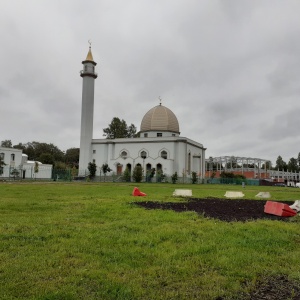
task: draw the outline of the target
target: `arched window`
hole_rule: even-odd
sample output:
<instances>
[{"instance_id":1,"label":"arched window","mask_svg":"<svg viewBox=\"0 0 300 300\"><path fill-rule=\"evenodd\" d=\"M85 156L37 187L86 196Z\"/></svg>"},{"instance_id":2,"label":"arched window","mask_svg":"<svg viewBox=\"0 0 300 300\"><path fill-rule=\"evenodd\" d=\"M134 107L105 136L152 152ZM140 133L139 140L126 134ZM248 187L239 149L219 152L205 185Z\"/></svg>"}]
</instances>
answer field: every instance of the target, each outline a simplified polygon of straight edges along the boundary
<instances>
[{"instance_id":1,"label":"arched window","mask_svg":"<svg viewBox=\"0 0 300 300\"><path fill-rule=\"evenodd\" d=\"M156 165L157 172L161 171L162 169L162 165L160 163Z\"/></svg>"},{"instance_id":2,"label":"arched window","mask_svg":"<svg viewBox=\"0 0 300 300\"><path fill-rule=\"evenodd\" d=\"M121 157L124 159L126 159L128 155L129 154L125 151L122 151L121 153Z\"/></svg>"},{"instance_id":3,"label":"arched window","mask_svg":"<svg viewBox=\"0 0 300 300\"><path fill-rule=\"evenodd\" d=\"M147 156L147 152L145 151L141 151L140 155L144 160Z\"/></svg>"},{"instance_id":4,"label":"arched window","mask_svg":"<svg viewBox=\"0 0 300 300\"><path fill-rule=\"evenodd\" d=\"M149 162L146 166L146 170L149 171L151 170L152 166Z\"/></svg>"},{"instance_id":5,"label":"arched window","mask_svg":"<svg viewBox=\"0 0 300 300\"><path fill-rule=\"evenodd\" d=\"M161 156L163 159L167 159L167 153L164 149L162 152L161 150Z\"/></svg>"},{"instance_id":6,"label":"arched window","mask_svg":"<svg viewBox=\"0 0 300 300\"><path fill-rule=\"evenodd\" d=\"M129 162L126 166L130 174L131 174L131 168L132 168L130 163Z\"/></svg>"}]
</instances>

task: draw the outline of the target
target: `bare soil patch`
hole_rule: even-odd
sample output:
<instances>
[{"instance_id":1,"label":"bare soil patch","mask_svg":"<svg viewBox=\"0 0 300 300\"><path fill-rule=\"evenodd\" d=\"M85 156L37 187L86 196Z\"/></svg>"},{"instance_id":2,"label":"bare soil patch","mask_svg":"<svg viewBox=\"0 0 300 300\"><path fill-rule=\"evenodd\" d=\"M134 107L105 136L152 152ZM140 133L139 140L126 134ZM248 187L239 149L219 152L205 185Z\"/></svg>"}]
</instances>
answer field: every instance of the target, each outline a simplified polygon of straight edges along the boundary
<instances>
[{"instance_id":1,"label":"bare soil patch","mask_svg":"<svg viewBox=\"0 0 300 300\"><path fill-rule=\"evenodd\" d=\"M287 220L288 218L268 214L264 213L264 206L267 201L261 200L233 199L209 198L197 199L199 198L190 198L183 202L169 202L147 201L143 201L133 202L137 205L149 209L155 209L172 210L178 212L193 211L206 217L213 218L228 222L237 221L244 221L261 219L282 220ZM289 201L284 201L287 205L291 205L295 202Z\"/></svg>"}]
</instances>

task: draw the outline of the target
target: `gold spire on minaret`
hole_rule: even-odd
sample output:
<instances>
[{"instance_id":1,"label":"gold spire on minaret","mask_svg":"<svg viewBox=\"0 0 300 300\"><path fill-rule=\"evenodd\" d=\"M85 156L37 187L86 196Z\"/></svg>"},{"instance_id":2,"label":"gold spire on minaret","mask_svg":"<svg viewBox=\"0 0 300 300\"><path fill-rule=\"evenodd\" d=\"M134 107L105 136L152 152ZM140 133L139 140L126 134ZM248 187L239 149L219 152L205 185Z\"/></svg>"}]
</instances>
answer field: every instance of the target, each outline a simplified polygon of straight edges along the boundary
<instances>
[{"instance_id":1,"label":"gold spire on minaret","mask_svg":"<svg viewBox=\"0 0 300 300\"><path fill-rule=\"evenodd\" d=\"M89 51L86 58L86 61L94 61L93 58L91 50L91 43L89 39L88 43L90 44L89 49Z\"/></svg>"}]
</instances>

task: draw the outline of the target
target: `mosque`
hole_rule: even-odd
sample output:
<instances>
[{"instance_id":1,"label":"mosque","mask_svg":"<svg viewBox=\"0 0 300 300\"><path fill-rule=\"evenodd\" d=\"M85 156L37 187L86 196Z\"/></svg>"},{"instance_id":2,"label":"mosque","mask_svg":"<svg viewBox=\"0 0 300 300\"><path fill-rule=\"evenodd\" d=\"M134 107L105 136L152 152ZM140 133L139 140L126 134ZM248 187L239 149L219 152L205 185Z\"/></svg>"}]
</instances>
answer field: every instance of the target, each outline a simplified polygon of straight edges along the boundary
<instances>
[{"instance_id":1,"label":"mosque","mask_svg":"<svg viewBox=\"0 0 300 300\"><path fill-rule=\"evenodd\" d=\"M94 61L90 46L86 59L82 61L83 69L80 74L83 80L82 93L81 127L80 144L79 175L83 175L88 174L87 167L90 162L95 162L98 168L107 163L114 174L121 175L127 167L131 173L136 165L140 165L145 175L148 170L155 168L156 172L162 172L166 175L173 175L176 171L179 177L183 175L188 176L193 172L196 172L200 179L205 177L205 149L202 144L185 137L180 136L179 122L175 114L168 108L160 104L152 108L146 113L142 119L140 128L139 137L135 138L93 139L94 92L94 86L97 75L95 68L97 63Z\"/></svg>"}]
</instances>

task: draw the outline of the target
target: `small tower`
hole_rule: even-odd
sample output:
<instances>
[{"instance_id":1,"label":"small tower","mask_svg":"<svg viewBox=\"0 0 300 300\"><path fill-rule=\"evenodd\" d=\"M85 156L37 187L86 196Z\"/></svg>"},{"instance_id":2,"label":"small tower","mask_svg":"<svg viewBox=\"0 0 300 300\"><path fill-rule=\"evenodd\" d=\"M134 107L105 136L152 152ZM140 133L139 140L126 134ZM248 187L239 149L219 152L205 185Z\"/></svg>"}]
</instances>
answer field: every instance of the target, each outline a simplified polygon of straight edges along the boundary
<instances>
[{"instance_id":1,"label":"small tower","mask_svg":"<svg viewBox=\"0 0 300 300\"><path fill-rule=\"evenodd\" d=\"M93 135L93 126L94 104L94 86L95 80L98 76L95 70L96 62L94 62L91 50L91 44L90 42L89 50L86 59L82 62L84 70L80 71L80 75L83 79L82 94L81 124L80 145L79 170L79 174L84 175L90 161L91 162L92 155L92 151L91 146Z\"/></svg>"}]
</instances>

